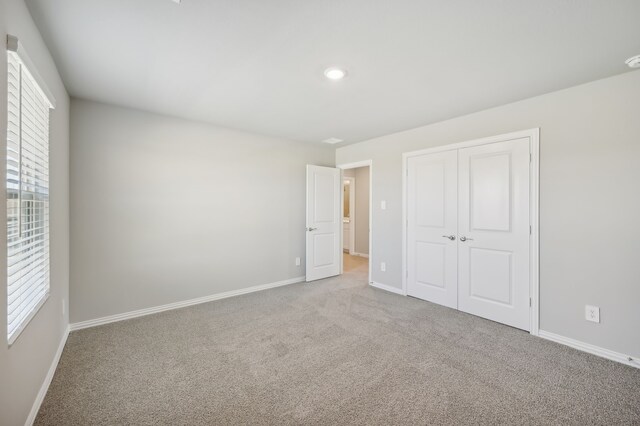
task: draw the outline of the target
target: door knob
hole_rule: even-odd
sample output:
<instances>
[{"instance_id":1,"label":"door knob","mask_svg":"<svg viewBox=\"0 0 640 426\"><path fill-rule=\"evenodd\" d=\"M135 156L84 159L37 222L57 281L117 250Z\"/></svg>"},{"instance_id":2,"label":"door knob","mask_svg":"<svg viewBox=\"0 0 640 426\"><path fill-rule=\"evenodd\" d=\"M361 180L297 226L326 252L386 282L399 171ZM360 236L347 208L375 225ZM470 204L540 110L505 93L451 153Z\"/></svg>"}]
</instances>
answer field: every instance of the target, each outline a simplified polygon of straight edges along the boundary
<instances>
[{"instance_id":1,"label":"door knob","mask_svg":"<svg viewBox=\"0 0 640 426\"><path fill-rule=\"evenodd\" d=\"M460 236L460 241L464 242L468 240L471 241L473 241L473 239L465 237L466 236L462 236L461 238Z\"/></svg>"},{"instance_id":2,"label":"door knob","mask_svg":"<svg viewBox=\"0 0 640 426\"><path fill-rule=\"evenodd\" d=\"M311 232L312 231L317 230L317 228L310 227L306 229L308 230L307 231Z\"/></svg>"},{"instance_id":3,"label":"door knob","mask_svg":"<svg viewBox=\"0 0 640 426\"><path fill-rule=\"evenodd\" d=\"M453 235L444 235L441 237L447 238L452 241L455 240L456 237Z\"/></svg>"}]
</instances>

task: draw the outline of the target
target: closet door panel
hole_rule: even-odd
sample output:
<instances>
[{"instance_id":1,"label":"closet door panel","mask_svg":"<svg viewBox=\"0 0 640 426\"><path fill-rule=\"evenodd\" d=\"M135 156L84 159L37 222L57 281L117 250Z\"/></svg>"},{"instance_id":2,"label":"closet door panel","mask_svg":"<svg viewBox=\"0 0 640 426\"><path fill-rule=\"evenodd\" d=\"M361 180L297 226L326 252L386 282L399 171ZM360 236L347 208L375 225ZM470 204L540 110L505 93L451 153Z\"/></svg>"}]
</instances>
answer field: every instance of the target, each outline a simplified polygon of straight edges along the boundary
<instances>
[{"instance_id":1,"label":"closet door panel","mask_svg":"<svg viewBox=\"0 0 640 426\"><path fill-rule=\"evenodd\" d=\"M463 311L529 331L529 151L529 138L513 140L468 148L459 149L458 226L459 237L458 252L458 308Z\"/></svg>"},{"instance_id":2,"label":"closet door panel","mask_svg":"<svg viewBox=\"0 0 640 426\"><path fill-rule=\"evenodd\" d=\"M457 307L457 168L457 151L444 152L408 158L407 193L407 291L409 295L453 308Z\"/></svg>"}]
</instances>

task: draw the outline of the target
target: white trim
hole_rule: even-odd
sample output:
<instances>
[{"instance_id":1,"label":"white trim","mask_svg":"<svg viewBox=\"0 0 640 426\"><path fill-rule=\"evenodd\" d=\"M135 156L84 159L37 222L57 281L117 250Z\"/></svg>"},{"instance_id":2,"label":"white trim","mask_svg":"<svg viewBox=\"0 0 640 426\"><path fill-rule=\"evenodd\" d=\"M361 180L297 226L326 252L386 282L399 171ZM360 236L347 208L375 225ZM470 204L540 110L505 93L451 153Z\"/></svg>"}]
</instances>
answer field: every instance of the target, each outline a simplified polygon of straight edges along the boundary
<instances>
[{"instance_id":1,"label":"white trim","mask_svg":"<svg viewBox=\"0 0 640 426\"><path fill-rule=\"evenodd\" d=\"M408 224L408 201L407 197L408 175L408 157L410 156L403 152L402 159L402 218L401 216L402 224L402 268L401 272L402 276L402 290L404 295L408 296L407 286L408 264L407 266L408 232L407 226Z\"/></svg>"},{"instance_id":2,"label":"white trim","mask_svg":"<svg viewBox=\"0 0 640 426\"><path fill-rule=\"evenodd\" d=\"M344 170L347 169L351 169L370 166L372 165L372 160L363 160L361 161L341 164L336 166L336 167Z\"/></svg>"},{"instance_id":3,"label":"white trim","mask_svg":"<svg viewBox=\"0 0 640 426\"><path fill-rule=\"evenodd\" d=\"M505 141L521 138L537 136L539 133L539 127L525 130L518 131L471 140L462 142L447 144L425 149L407 152L403 153L403 163L406 158L439 152L454 150Z\"/></svg>"},{"instance_id":4,"label":"white trim","mask_svg":"<svg viewBox=\"0 0 640 426\"><path fill-rule=\"evenodd\" d=\"M17 37L7 34L6 43L7 51L15 54L26 67L28 72L37 84L38 88L49 102L53 110L56 106L56 100L52 93L49 89L45 81L38 72L37 68L27 53L24 47Z\"/></svg>"},{"instance_id":5,"label":"white trim","mask_svg":"<svg viewBox=\"0 0 640 426\"><path fill-rule=\"evenodd\" d=\"M364 167L369 167L369 253L368 258L373 258L373 200L374 202L373 195L373 161L370 159L356 162L340 164L335 167L339 168L343 170ZM373 283L372 278L372 262L369 262L368 275L368 280L370 284ZM343 272L341 266L341 273Z\"/></svg>"},{"instance_id":6,"label":"white trim","mask_svg":"<svg viewBox=\"0 0 640 426\"><path fill-rule=\"evenodd\" d=\"M340 250L339 256L340 262L339 271L339 275L342 275L344 272L344 258L343 254L345 253L344 248L344 235L343 237L344 224L342 223L340 227L340 244L339 242ZM340 218L343 218L344 208L344 172L343 170L340 170L340 187L342 191L340 194ZM307 174L306 189L308 193L308 189L309 185L308 182L308 172ZM347 252L349 255L351 251L349 247ZM308 208L308 194L307 195L307 210ZM305 237L307 237L307 232L305 232ZM307 217L309 213L305 213ZM306 217L305 220L309 220Z\"/></svg>"},{"instance_id":7,"label":"white trim","mask_svg":"<svg viewBox=\"0 0 640 426\"><path fill-rule=\"evenodd\" d=\"M407 203L407 181L408 159L412 157L494 143L528 137L530 141L530 152L531 156L530 169L530 223L531 227L530 244L530 296L531 300L530 319L530 334L538 336L539 330L539 132L539 128L531 129L462 142L449 144L421 150L402 153L402 194L403 200L402 209L402 291L407 295L407 216L408 212Z\"/></svg>"},{"instance_id":8,"label":"white trim","mask_svg":"<svg viewBox=\"0 0 640 426\"><path fill-rule=\"evenodd\" d=\"M71 328L67 325L64 332L47 374L33 404L30 412L25 422L25 426L32 426L34 422L46 395L53 378L63 351Z\"/></svg>"},{"instance_id":9,"label":"white trim","mask_svg":"<svg viewBox=\"0 0 640 426\"><path fill-rule=\"evenodd\" d=\"M581 351L614 361L622 363L636 368L640 368L640 359L634 359L633 357L593 345L553 333L542 330L539 330L538 335L541 338L565 345Z\"/></svg>"},{"instance_id":10,"label":"white trim","mask_svg":"<svg viewBox=\"0 0 640 426\"><path fill-rule=\"evenodd\" d=\"M50 296L50 290L47 290L43 297L34 307L31 311L22 321L20 325L7 340L8 347L11 347L17 340L21 334L26 328L30 322L38 313L44 304L46 303Z\"/></svg>"},{"instance_id":11,"label":"white trim","mask_svg":"<svg viewBox=\"0 0 640 426\"><path fill-rule=\"evenodd\" d=\"M372 281L371 283L370 281L370 286L389 292L396 294L398 294L404 296L406 295L402 289L384 284Z\"/></svg>"},{"instance_id":12,"label":"white trim","mask_svg":"<svg viewBox=\"0 0 640 426\"><path fill-rule=\"evenodd\" d=\"M351 255L365 258L369 258L369 255L367 254L355 252L350 253Z\"/></svg>"},{"instance_id":13,"label":"white trim","mask_svg":"<svg viewBox=\"0 0 640 426\"><path fill-rule=\"evenodd\" d=\"M261 285L259 285L215 294L198 298L158 306L94 319L70 324L70 330L73 331L97 326L139 317L161 312L190 306L241 295L297 283L305 281L305 277L301 276L290 279Z\"/></svg>"},{"instance_id":14,"label":"white trim","mask_svg":"<svg viewBox=\"0 0 640 426\"><path fill-rule=\"evenodd\" d=\"M530 129L530 180L530 224L531 228L530 239L530 295L531 299L530 320L530 334L537 336L539 333L539 132L539 128Z\"/></svg>"}]
</instances>

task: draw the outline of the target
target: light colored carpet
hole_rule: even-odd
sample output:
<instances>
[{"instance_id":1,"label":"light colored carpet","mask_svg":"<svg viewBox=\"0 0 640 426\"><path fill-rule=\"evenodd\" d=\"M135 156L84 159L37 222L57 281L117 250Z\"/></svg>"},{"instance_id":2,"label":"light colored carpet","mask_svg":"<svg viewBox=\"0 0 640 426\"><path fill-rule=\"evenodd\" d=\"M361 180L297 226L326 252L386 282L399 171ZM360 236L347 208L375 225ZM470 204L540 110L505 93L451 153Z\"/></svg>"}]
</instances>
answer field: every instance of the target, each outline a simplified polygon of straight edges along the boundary
<instances>
[{"instance_id":1,"label":"light colored carpet","mask_svg":"<svg viewBox=\"0 0 640 426\"><path fill-rule=\"evenodd\" d=\"M36 420L36 425L118 425L341 424L529 424L640 424L640 371L528 335L521 331L423 301L392 294L366 286L366 266L361 266L348 275L307 284L297 284L71 333L49 391Z\"/></svg>"}]
</instances>

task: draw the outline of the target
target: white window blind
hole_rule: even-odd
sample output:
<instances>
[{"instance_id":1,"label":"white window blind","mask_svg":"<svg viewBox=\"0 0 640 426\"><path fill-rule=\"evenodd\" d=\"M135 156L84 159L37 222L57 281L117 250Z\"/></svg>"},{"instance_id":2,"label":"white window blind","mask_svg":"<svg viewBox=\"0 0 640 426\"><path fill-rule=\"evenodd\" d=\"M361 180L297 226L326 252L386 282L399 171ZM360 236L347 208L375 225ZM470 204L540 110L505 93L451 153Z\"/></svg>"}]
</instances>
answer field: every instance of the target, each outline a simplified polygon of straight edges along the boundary
<instances>
[{"instance_id":1,"label":"white window blind","mask_svg":"<svg viewBox=\"0 0 640 426\"><path fill-rule=\"evenodd\" d=\"M49 291L49 111L52 105L19 55L9 50L8 55L8 112L6 177L7 219L8 331L8 343L12 343L48 297Z\"/></svg>"}]
</instances>

